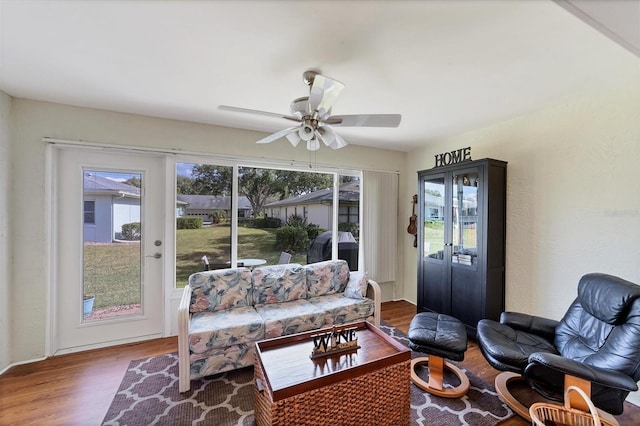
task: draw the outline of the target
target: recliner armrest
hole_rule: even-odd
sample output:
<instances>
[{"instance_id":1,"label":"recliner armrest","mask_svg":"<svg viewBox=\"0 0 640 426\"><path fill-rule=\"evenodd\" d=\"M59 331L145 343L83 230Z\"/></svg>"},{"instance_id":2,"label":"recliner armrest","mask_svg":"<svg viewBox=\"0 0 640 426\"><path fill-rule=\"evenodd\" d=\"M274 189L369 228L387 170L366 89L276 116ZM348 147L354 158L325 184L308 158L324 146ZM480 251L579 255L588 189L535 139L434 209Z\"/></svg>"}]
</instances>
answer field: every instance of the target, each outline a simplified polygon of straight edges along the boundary
<instances>
[{"instance_id":1,"label":"recliner armrest","mask_svg":"<svg viewBox=\"0 0 640 426\"><path fill-rule=\"evenodd\" d=\"M529 355L529 364L525 369L525 376L527 376L527 372L539 366L547 368L597 384L608 387L630 392L638 390L636 382L629 376L618 371L584 364L555 354L539 352Z\"/></svg>"},{"instance_id":2,"label":"recliner armrest","mask_svg":"<svg viewBox=\"0 0 640 426\"><path fill-rule=\"evenodd\" d=\"M522 313L512 312L502 312L500 319L500 323L504 324L518 330L535 334L543 337L553 343L555 336L555 329L559 322L554 320Z\"/></svg>"}]
</instances>

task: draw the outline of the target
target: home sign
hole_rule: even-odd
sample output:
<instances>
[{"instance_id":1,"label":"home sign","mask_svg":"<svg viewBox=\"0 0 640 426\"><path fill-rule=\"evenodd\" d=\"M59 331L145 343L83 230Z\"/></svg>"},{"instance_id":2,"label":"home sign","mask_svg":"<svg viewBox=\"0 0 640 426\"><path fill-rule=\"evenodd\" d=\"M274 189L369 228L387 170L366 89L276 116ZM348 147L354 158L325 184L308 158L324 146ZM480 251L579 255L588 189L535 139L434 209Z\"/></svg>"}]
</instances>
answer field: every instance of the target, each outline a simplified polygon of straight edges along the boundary
<instances>
[{"instance_id":1,"label":"home sign","mask_svg":"<svg viewBox=\"0 0 640 426\"><path fill-rule=\"evenodd\" d=\"M466 147L468 148L463 148L449 152L439 154L435 155L435 167L438 167L455 164L471 160L471 147Z\"/></svg>"}]
</instances>

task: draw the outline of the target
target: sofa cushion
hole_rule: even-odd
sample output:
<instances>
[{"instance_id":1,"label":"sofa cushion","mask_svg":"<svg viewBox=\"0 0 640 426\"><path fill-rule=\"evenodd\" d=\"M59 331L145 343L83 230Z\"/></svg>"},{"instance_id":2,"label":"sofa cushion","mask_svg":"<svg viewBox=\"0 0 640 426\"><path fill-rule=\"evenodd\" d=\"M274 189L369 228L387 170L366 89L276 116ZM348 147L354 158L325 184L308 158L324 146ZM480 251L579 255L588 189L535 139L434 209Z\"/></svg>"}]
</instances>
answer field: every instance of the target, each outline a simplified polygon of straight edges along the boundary
<instances>
[{"instance_id":1,"label":"sofa cushion","mask_svg":"<svg viewBox=\"0 0 640 426\"><path fill-rule=\"evenodd\" d=\"M255 352L255 343L249 344L240 344L222 348L213 348L204 353L190 354L189 356L190 378L191 380L249 366L254 364Z\"/></svg>"},{"instance_id":2,"label":"sofa cushion","mask_svg":"<svg viewBox=\"0 0 640 426\"><path fill-rule=\"evenodd\" d=\"M339 260L335 261L327 261L309 264L304 267L305 271L308 288L308 296L312 297L344 292L349 278L349 268L346 260Z\"/></svg>"},{"instance_id":3,"label":"sofa cushion","mask_svg":"<svg viewBox=\"0 0 640 426\"><path fill-rule=\"evenodd\" d=\"M374 304L373 300L367 298L361 299L357 299L345 297L340 293L330 295L317 297L308 299L309 302L316 306L321 310L325 312L325 325L343 324L365 320L374 314Z\"/></svg>"},{"instance_id":4,"label":"sofa cushion","mask_svg":"<svg viewBox=\"0 0 640 426\"><path fill-rule=\"evenodd\" d=\"M218 348L245 343L250 343L264 339L264 327L263 320L253 307L240 307L228 310L211 312L206 311L193 314L190 321L189 346L191 353L203 353L213 348Z\"/></svg>"},{"instance_id":5,"label":"sofa cushion","mask_svg":"<svg viewBox=\"0 0 640 426\"><path fill-rule=\"evenodd\" d=\"M302 299L293 301L273 304L256 305L255 309L264 321L265 332L264 337L266 339L307 331L319 328L324 325L324 312L320 309L306 300Z\"/></svg>"},{"instance_id":6,"label":"sofa cushion","mask_svg":"<svg viewBox=\"0 0 640 426\"><path fill-rule=\"evenodd\" d=\"M192 274L189 278L189 284L192 289L190 312L194 313L199 312L224 310L236 307L252 306L253 299L251 271L246 267L199 272Z\"/></svg>"},{"instance_id":7,"label":"sofa cushion","mask_svg":"<svg viewBox=\"0 0 640 426\"><path fill-rule=\"evenodd\" d=\"M348 282L344 292L344 296L347 297L357 299L364 299L366 295L368 283L368 272L350 272Z\"/></svg>"},{"instance_id":8,"label":"sofa cushion","mask_svg":"<svg viewBox=\"0 0 640 426\"><path fill-rule=\"evenodd\" d=\"M307 285L305 279L304 270L300 264L284 264L282 265L274 265L256 268L253 270L254 292L255 304L265 304L285 302L307 298Z\"/></svg>"}]
</instances>

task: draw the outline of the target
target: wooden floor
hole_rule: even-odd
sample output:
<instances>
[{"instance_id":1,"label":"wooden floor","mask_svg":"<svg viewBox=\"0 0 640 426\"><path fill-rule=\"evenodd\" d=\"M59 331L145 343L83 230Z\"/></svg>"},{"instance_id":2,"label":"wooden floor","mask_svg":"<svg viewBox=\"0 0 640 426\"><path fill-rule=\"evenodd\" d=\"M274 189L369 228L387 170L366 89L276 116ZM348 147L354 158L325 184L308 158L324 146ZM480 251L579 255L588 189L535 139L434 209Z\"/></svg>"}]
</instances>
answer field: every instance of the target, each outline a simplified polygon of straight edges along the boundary
<instances>
[{"instance_id":1,"label":"wooden floor","mask_svg":"<svg viewBox=\"0 0 640 426\"><path fill-rule=\"evenodd\" d=\"M172 337L144 342L54 357L43 361L14 367L0 376L0 425L99 425L103 419L130 361L177 351L177 338ZM416 311L414 305L403 301L383 303L381 318L406 333ZM469 347L461 364L483 380L492 382L498 372L487 364L474 341L469 343ZM617 418L622 425L640 425L640 408L627 403L624 415ZM524 426L531 424L516 416L501 425Z\"/></svg>"}]
</instances>

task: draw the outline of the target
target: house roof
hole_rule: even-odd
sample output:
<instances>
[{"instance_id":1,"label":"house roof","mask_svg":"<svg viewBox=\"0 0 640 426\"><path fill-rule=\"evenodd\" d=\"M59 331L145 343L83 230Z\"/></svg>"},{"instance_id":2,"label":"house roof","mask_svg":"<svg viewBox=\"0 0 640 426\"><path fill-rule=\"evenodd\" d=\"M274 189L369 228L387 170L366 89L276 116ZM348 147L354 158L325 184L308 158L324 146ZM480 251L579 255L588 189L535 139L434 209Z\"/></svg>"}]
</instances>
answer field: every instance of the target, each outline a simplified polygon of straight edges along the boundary
<instances>
[{"instance_id":1,"label":"house roof","mask_svg":"<svg viewBox=\"0 0 640 426\"><path fill-rule=\"evenodd\" d=\"M177 195L177 200L186 203L188 209L201 210L231 210L231 197L227 196L199 195L181 195ZM252 208L251 204L246 196L240 196L238 199L238 209L247 210L251 210Z\"/></svg>"},{"instance_id":2,"label":"house roof","mask_svg":"<svg viewBox=\"0 0 640 426\"><path fill-rule=\"evenodd\" d=\"M310 193L273 202L266 204L265 207L276 207L292 205L309 204L332 203L333 199L333 192L332 188L327 188ZM360 181L353 181L341 185L339 188L339 201L344 202L359 202L360 185Z\"/></svg>"},{"instance_id":3,"label":"house roof","mask_svg":"<svg viewBox=\"0 0 640 426\"><path fill-rule=\"evenodd\" d=\"M140 188L125 183L87 172L84 175L83 183L84 193L97 194L106 194L121 195L127 197L136 198L140 198Z\"/></svg>"}]
</instances>

